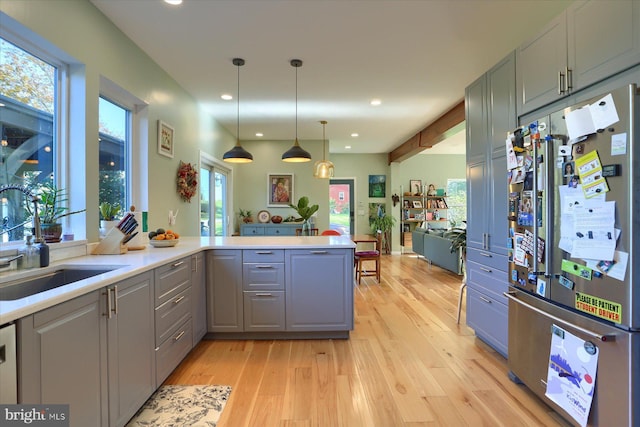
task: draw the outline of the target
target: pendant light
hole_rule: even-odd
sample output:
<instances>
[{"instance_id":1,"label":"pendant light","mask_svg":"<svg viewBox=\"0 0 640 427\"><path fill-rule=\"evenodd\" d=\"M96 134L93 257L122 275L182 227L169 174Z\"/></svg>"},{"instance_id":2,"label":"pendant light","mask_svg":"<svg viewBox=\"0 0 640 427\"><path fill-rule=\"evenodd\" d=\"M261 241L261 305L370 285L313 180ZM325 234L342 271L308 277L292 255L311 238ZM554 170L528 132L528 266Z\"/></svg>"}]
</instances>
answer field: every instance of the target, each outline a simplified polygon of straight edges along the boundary
<instances>
[{"instance_id":1,"label":"pendant light","mask_svg":"<svg viewBox=\"0 0 640 427\"><path fill-rule=\"evenodd\" d=\"M231 163L249 163L253 161L253 156L240 145L239 130L240 117L239 108L240 86L240 67L244 65L245 61L240 58L234 58L232 62L237 68L238 77L237 78L237 118L236 145L230 150L223 155L223 161Z\"/></svg>"},{"instance_id":2,"label":"pendant light","mask_svg":"<svg viewBox=\"0 0 640 427\"><path fill-rule=\"evenodd\" d=\"M298 59L293 59L290 63L296 70L296 105L295 138L294 145L282 155L282 160L286 162L307 162L311 160L311 155L300 146L298 141L297 128L298 97L297 84L297 69L302 66L302 61Z\"/></svg>"},{"instance_id":3,"label":"pendant light","mask_svg":"<svg viewBox=\"0 0 640 427\"><path fill-rule=\"evenodd\" d=\"M319 121L323 126L323 158L321 161L317 161L314 166L314 177L324 179L330 178L334 176L334 166L332 162L325 159L325 154L326 150L325 145L326 141L325 136L325 126L328 122L325 120Z\"/></svg>"}]
</instances>

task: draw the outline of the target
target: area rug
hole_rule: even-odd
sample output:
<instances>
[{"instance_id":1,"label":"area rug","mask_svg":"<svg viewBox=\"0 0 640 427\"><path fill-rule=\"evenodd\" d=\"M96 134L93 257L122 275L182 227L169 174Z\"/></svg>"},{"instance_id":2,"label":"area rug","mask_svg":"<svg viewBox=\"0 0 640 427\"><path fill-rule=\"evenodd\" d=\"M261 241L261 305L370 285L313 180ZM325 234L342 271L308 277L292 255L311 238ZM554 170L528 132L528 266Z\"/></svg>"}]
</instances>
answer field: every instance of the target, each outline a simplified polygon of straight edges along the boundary
<instances>
[{"instance_id":1,"label":"area rug","mask_svg":"<svg viewBox=\"0 0 640 427\"><path fill-rule=\"evenodd\" d=\"M187 386L181 385L166 385L159 388L149 399L125 427L180 427L184 426L203 427L215 427L229 398L231 391L231 386L205 385Z\"/></svg>"}]
</instances>

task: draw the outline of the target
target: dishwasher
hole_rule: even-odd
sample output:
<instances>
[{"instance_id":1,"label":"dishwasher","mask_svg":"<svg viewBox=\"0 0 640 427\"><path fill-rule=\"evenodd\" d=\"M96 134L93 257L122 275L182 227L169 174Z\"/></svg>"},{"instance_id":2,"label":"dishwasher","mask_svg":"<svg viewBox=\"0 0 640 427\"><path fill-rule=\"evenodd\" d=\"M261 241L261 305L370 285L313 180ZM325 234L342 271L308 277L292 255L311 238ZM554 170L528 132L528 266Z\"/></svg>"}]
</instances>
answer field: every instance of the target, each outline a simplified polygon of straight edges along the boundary
<instances>
[{"instance_id":1,"label":"dishwasher","mask_svg":"<svg viewBox=\"0 0 640 427\"><path fill-rule=\"evenodd\" d=\"M0 327L0 404L17 404L17 377L16 354L16 341L15 324L9 324Z\"/></svg>"}]
</instances>

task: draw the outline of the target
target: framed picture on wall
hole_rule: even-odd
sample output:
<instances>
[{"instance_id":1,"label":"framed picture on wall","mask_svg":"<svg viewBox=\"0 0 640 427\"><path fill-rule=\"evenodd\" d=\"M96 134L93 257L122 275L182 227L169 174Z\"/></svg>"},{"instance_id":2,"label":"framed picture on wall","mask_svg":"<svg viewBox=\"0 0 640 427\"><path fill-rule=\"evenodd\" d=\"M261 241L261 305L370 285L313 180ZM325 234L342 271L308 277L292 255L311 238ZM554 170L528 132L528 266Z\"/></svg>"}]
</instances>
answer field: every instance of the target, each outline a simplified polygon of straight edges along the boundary
<instances>
[{"instance_id":1,"label":"framed picture on wall","mask_svg":"<svg viewBox=\"0 0 640 427\"><path fill-rule=\"evenodd\" d=\"M369 197L376 198L382 198L386 197L386 175L369 175Z\"/></svg>"},{"instance_id":2,"label":"framed picture on wall","mask_svg":"<svg viewBox=\"0 0 640 427\"><path fill-rule=\"evenodd\" d=\"M158 154L171 158L175 157L174 156L174 128L166 123L158 119Z\"/></svg>"},{"instance_id":3,"label":"framed picture on wall","mask_svg":"<svg viewBox=\"0 0 640 427\"><path fill-rule=\"evenodd\" d=\"M294 174L278 173L269 173L267 177L267 191L268 197L267 206L272 207L288 207L294 198Z\"/></svg>"}]
</instances>

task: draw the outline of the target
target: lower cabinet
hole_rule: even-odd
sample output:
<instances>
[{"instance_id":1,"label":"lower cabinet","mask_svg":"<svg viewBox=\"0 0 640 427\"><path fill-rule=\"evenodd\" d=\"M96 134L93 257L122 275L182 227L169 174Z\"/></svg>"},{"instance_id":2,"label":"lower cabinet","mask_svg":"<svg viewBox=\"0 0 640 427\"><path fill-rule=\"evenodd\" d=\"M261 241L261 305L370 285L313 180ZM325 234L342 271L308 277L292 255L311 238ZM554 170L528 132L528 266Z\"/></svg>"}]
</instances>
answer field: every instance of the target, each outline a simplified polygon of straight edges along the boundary
<instances>
[{"instance_id":1,"label":"lower cabinet","mask_svg":"<svg viewBox=\"0 0 640 427\"><path fill-rule=\"evenodd\" d=\"M145 273L28 316L18 321L19 387L19 403L70 404L70 426L123 426L135 413L155 390L155 371L152 273Z\"/></svg>"},{"instance_id":2,"label":"lower cabinet","mask_svg":"<svg viewBox=\"0 0 640 427\"><path fill-rule=\"evenodd\" d=\"M345 337L353 327L353 249L280 249L234 250L214 249L207 252L207 289L208 331L212 333L279 332L287 333L296 332L306 333L327 332L337 332L334 337Z\"/></svg>"},{"instance_id":3,"label":"lower cabinet","mask_svg":"<svg viewBox=\"0 0 640 427\"><path fill-rule=\"evenodd\" d=\"M191 269L192 319L193 341L192 343L194 347L205 335L207 331L206 286L205 266L204 259L204 253L200 252L191 256Z\"/></svg>"}]
</instances>

